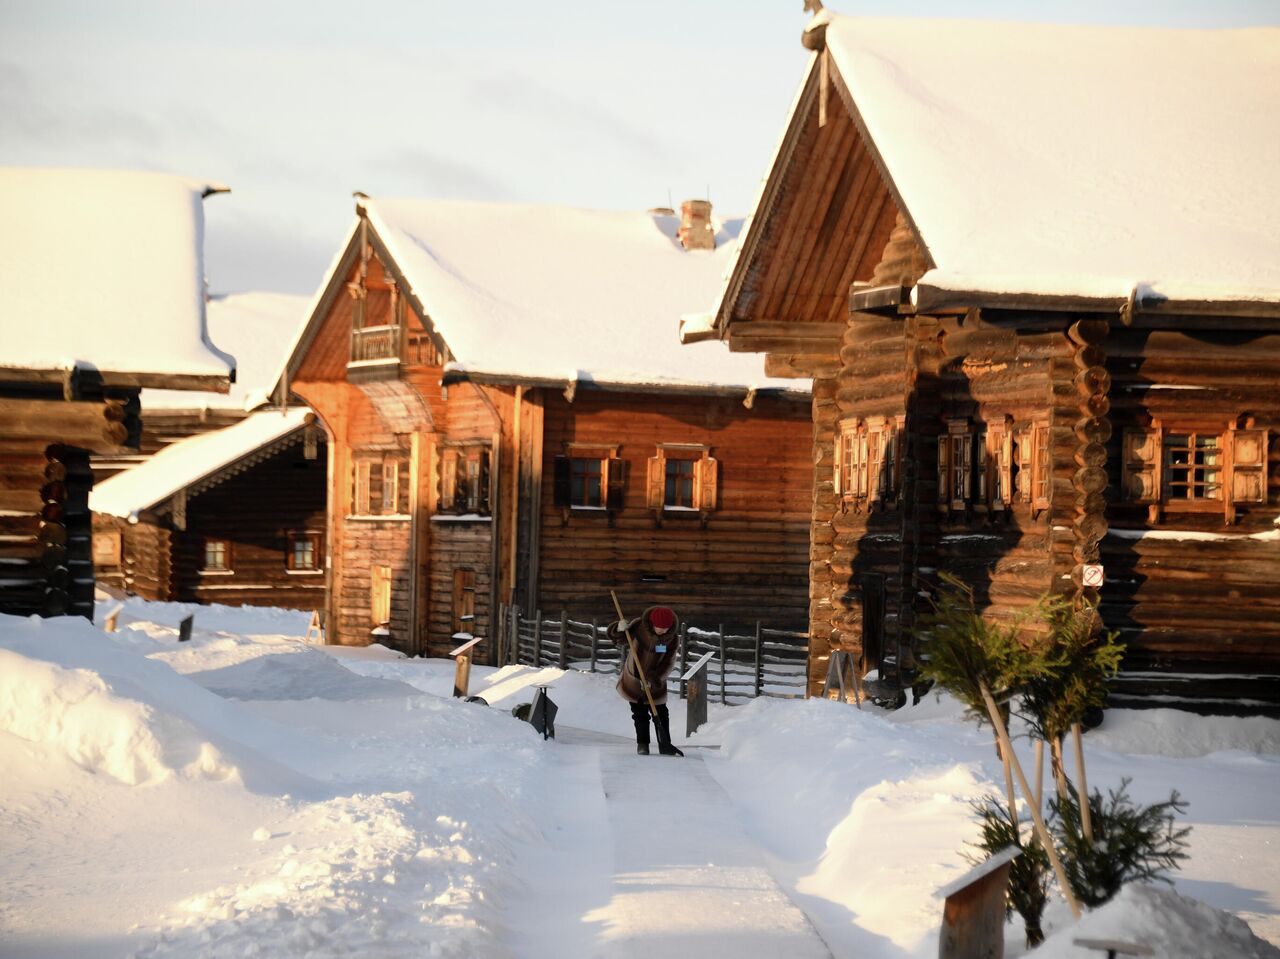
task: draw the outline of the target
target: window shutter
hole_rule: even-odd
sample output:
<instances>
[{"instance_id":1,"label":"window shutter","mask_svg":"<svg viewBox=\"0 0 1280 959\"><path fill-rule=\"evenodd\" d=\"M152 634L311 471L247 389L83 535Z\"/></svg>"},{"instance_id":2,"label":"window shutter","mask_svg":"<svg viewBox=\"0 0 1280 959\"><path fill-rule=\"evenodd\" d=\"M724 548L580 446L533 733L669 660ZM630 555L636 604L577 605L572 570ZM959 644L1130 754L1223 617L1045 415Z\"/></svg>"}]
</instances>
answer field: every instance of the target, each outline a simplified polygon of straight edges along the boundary
<instances>
[{"instance_id":1,"label":"window shutter","mask_svg":"<svg viewBox=\"0 0 1280 959\"><path fill-rule=\"evenodd\" d=\"M1033 463L1033 455L1032 430L1025 429L1016 432L1017 463L1018 467L1016 497L1019 502L1030 503L1032 495Z\"/></svg>"},{"instance_id":2,"label":"window shutter","mask_svg":"<svg viewBox=\"0 0 1280 959\"><path fill-rule=\"evenodd\" d=\"M1037 510L1048 509L1050 505L1050 495L1052 487L1050 444L1050 428L1046 422L1034 426L1033 475L1033 508Z\"/></svg>"},{"instance_id":3,"label":"window shutter","mask_svg":"<svg viewBox=\"0 0 1280 959\"><path fill-rule=\"evenodd\" d=\"M660 455L647 459L646 508L658 510L663 509L664 503L665 471L665 458Z\"/></svg>"},{"instance_id":4,"label":"window shutter","mask_svg":"<svg viewBox=\"0 0 1280 959\"><path fill-rule=\"evenodd\" d=\"M867 458L867 495L869 506L874 506L880 503L883 496L882 490L886 451L887 428L882 417L867 420L866 442Z\"/></svg>"},{"instance_id":5,"label":"window shutter","mask_svg":"<svg viewBox=\"0 0 1280 959\"><path fill-rule=\"evenodd\" d=\"M398 511L399 491L399 464L394 458L383 462L382 467L381 512L385 514L394 514Z\"/></svg>"},{"instance_id":6,"label":"window shutter","mask_svg":"<svg viewBox=\"0 0 1280 959\"><path fill-rule=\"evenodd\" d=\"M485 515L489 514L490 510L489 496L490 492L490 450L482 449L479 454L479 469L478 512Z\"/></svg>"},{"instance_id":7,"label":"window shutter","mask_svg":"<svg viewBox=\"0 0 1280 959\"><path fill-rule=\"evenodd\" d=\"M967 509L972 498L973 460L974 434L967 429L967 424L954 423L951 427L949 438L952 473L950 505L952 509L961 510Z\"/></svg>"},{"instance_id":8,"label":"window shutter","mask_svg":"<svg viewBox=\"0 0 1280 959\"><path fill-rule=\"evenodd\" d=\"M602 462L607 479L606 507L612 511L619 511L624 508L625 500L625 486L628 461L620 459L607 459Z\"/></svg>"},{"instance_id":9,"label":"window shutter","mask_svg":"<svg viewBox=\"0 0 1280 959\"><path fill-rule=\"evenodd\" d=\"M455 507L457 480L458 454L456 450L446 449L441 451L441 458L439 484L439 498L438 509L443 512L452 511Z\"/></svg>"},{"instance_id":10,"label":"window shutter","mask_svg":"<svg viewBox=\"0 0 1280 959\"><path fill-rule=\"evenodd\" d=\"M571 502L571 462L569 456L557 455L554 461L554 506L569 509Z\"/></svg>"},{"instance_id":11,"label":"window shutter","mask_svg":"<svg viewBox=\"0 0 1280 959\"><path fill-rule=\"evenodd\" d=\"M842 494L844 486L842 475L844 459L844 450L845 438L842 426L837 424L834 436L834 455L832 467L833 471L833 493L838 497Z\"/></svg>"},{"instance_id":12,"label":"window shutter","mask_svg":"<svg viewBox=\"0 0 1280 959\"><path fill-rule=\"evenodd\" d=\"M1160 466L1162 458L1162 431L1158 429L1125 429L1123 436L1123 486L1124 498L1130 501L1150 503L1158 502L1161 496L1160 481Z\"/></svg>"},{"instance_id":13,"label":"window shutter","mask_svg":"<svg viewBox=\"0 0 1280 959\"><path fill-rule=\"evenodd\" d=\"M989 426L988 435L988 449L990 504L992 509L997 511L1007 509L1011 501L1012 461L1012 434L1005 424Z\"/></svg>"},{"instance_id":14,"label":"window shutter","mask_svg":"<svg viewBox=\"0 0 1280 959\"><path fill-rule=\"evenodd\" d=\"M1268 473L1267 469L1268 439L1267 430L1243 429L1228 432L1232 461L1231 492L1233 503L1265 503L1267 499Z\"/></svg>"},{"instance_id":15,"label":"window shutter","mask_svg":"<svg viewBox=\"0 0 1280 959\"><path fill-rule=\"evenodd\" d=\"M976 483L974 501L978 504L985 506L988 502L991 488L989 472L991 461L989 454L989 435L986 429L973 434L973 446L975 458L974 476Z\"/></svg>"},{"instance_id":16,"label":"window shutter","mask_svg":"<svg viewBox=\"0 0 1280 959\"><path fill-rule=\"evenodd\" d=\"M695 463L695 504L698 509L705 512L715 510L718 505L718 462L714 457L706 456Z\"/></svg>"},{"instance_id":17,"label":"window shutter","mask_svg":"<svg viewBox=\"0 0 1280 959\"><path fill-rule=\"evenodd\" d=\"M937 502L941 505L949 505L951 499L949 486L950 470L950 435L945 433L937 437Z\"/></svg>"},{"instance_id":18,"label":"window shutter","mask_svg":"<svg viewBox=\"0 0 1280 959\"><path fill-rule=\"evenodd\" d=\"M368 515L370 511L370 485L371 463L367 460L358 460L355 465L354 511L356 515Z\"/></svg>"}]
</instances>

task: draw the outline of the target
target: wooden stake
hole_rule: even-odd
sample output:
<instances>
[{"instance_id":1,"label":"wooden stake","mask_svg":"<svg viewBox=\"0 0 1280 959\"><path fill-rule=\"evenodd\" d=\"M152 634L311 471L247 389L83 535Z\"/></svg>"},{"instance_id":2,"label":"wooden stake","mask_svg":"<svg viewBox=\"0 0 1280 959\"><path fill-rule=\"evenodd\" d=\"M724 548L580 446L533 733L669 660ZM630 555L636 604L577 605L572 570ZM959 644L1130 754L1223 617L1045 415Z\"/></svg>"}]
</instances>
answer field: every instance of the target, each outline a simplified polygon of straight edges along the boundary
<instances>
[{"instance_id":1,"label":"wooden stake","mask_svg":"<svg viewBox=\"0 0 1280 959\"><path fill-rule=\"evenodd\" d=\"M1011 758L1005 749L1002 741L998 740L998 753L1001 759L1004 773L1009 812L1015 835L1019 832L1019 821L1017 813L1016 800L1011 769Z\"/></svg>"},{"instance_id":2,"label":"wooden stake","mask_svg":"<svg viewBox=\"0 0 1280 959\"><path fill-rule=\"evenodd\" d=\"M1043 774L1044 742L1042 739L1036 739L1034 750L1035 762L1035 803L1037 810L1043 810L1042 796Z\"/></svg>"},{"instance_id":3,"label":"wooden stake","mask_svg":"<svg viewBox=\"0 0 1280 959\"><path fill-rule=\"evenodd\" d=\"M630 654L636 664L639 677L643 686L650 710L656 723L658 719L655 703L637 653L635 642L629 628L624 630L628 642ZM615 591L609 590L621 624L626 621ZM622 672L625 672L625 664L623 664Z\"/></svg>"},{"instance_id":4,"label":"wooden stake","mask_svg":"<svg viewBox=\"0 0 1280 959\"><path fill-rule=\"evenodd\" d=\"M1049 858L1062 892L1074 916L1078 920L1082 914L1081 908L1071 889L1063 866L1039 811L1034 805L1030 805L1030 811L1038 837ZM985 683L980 683L980 691L1003 750L1010 761L1024 795L1030 803L1032 795L1019 761L1013 752L1006 728L990 692Z\"/></svg>"},{"instance_id":5,"label":"wooden stake","mask_svg":"<svg viewBox=\"0 0 1280 959\"><path fill-rule=\"evenodd\" d=\"M1082 744L1082 733L1081 726L1078 722L1072 724L1072 730L1077 762L1078 779L1077 786L1077 794L1081 817L1081 823L1085 839L1091 846L1093 842L1093 833L1091 819L1091 813Z\"/></svg>"}]
</instances>

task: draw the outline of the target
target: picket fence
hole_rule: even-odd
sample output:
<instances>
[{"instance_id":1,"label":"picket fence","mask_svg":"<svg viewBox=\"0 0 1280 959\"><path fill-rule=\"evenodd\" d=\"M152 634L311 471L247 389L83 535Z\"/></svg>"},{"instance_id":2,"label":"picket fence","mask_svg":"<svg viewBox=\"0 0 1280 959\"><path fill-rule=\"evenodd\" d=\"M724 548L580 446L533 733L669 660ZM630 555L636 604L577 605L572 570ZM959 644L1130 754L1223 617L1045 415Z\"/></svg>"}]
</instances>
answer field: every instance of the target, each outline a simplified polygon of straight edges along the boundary
<instances>
[{"instance_id":1,"label":"picket fence","mask_svg":"<svg viewBox=\"0 0 1280 959\"><path fill-rule=\"evenodd\" d=\"M715 631L682 624L678 632L679 651L676 667L668 678L668 691L685 696L680 676L708 651L716 653L708 668L708 699L730 705L756 697L799 698L805 697L809 638L802 632L766 628L758 621L750 634L728 633L722 624ZM499 665L515 664L618 674L622 660L620 648L607 636L607 621L572 619L566 610L549 619L540 609L532 618L522 616L517 606L504 606L499 609L497 654Z\"/></svg>"}]
</instances>

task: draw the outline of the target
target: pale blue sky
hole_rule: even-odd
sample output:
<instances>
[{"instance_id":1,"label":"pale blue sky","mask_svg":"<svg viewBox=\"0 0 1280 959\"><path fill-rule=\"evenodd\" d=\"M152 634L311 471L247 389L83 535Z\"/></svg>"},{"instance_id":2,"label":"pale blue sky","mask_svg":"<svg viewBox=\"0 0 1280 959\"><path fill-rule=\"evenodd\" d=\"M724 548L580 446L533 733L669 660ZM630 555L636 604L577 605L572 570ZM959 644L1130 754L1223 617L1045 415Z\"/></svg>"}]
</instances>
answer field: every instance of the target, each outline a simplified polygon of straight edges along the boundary
<instances>
[{"instance_id":1,"label":"pale blue sky","mask_svg":"<svg viewBox=\"0 0 1280 959\"><path fill-rule=\"evenodd\" d=\"M602 208L644 208L708 193L721 213L747 213L804 67L802 0L637 0L631 3L419 2L278 3L216 0L0 0L0 163L158 169L226 182L234 192L208 200L207 265L215 292L257 288L311 293L331 258L352 215L351 193L557 203ZM833 9L870 15L940 16L1182 26L1233 26L1280 22L1280 0L1020 2L1004 0L850 2Z\"/></svg>"}]
</instances>

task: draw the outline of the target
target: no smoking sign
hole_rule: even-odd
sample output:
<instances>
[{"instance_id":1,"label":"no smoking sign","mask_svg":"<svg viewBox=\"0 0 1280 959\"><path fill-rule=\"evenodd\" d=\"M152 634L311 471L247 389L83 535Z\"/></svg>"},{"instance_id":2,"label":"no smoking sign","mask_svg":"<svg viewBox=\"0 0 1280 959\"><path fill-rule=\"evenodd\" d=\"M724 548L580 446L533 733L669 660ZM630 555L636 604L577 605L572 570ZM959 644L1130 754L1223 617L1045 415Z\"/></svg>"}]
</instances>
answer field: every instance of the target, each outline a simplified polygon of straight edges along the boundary
<instances>
[{"instance_id":1,"label":"no smoking sign","mask_svg":"<svg viewBox=\"0 0 1280 959\"><path fill-rule=\"evenodd\" d=\"M1099 588L1103 586L1105 575L1103 566L1099 564L1085 564L1082 570L1082 586L1089 588Z\"/></svg>"}]
</instances>

